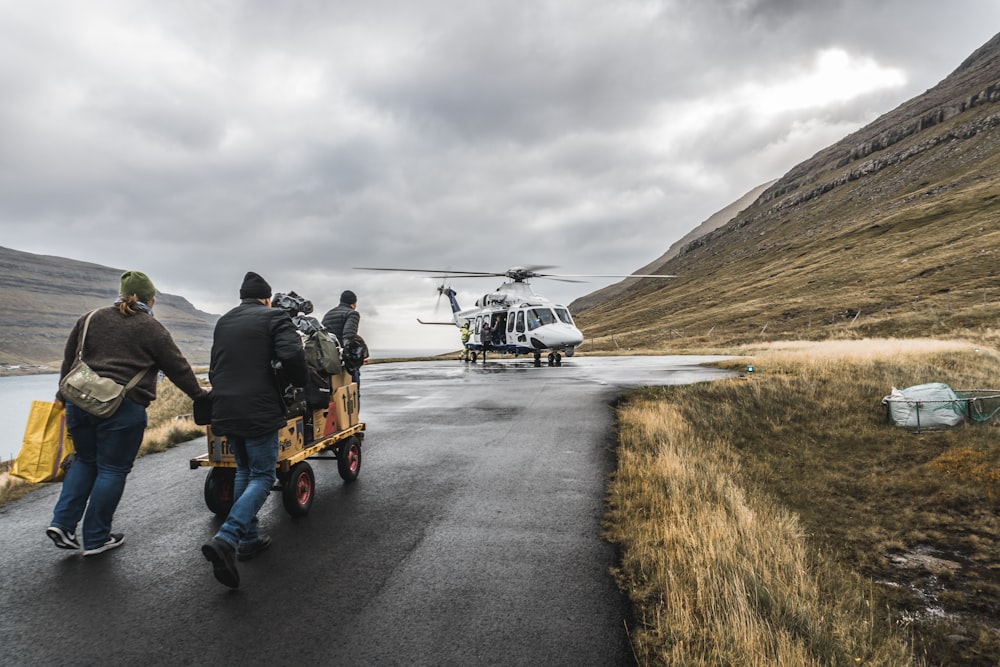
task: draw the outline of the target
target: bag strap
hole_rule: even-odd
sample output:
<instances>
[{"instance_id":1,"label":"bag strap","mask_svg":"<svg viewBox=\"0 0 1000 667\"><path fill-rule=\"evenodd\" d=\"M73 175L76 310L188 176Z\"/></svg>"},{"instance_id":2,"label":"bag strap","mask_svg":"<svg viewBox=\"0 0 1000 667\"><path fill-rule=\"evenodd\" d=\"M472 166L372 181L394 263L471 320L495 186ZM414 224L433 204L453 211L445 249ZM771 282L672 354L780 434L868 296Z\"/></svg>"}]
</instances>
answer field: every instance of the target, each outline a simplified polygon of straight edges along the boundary
<instances>
[{"instance_id":1,"label":"bag strap","mask_svg":"<svg viewBox=\"0 0 1000 667\"><path fill-rule=\"evenodd\" d=\"M143 369L136 374L129 382L125 387L123 391L123 395L126 395L144 376L148 372L152 366Z\"/></svg>"},{"instance_id":2,"label":"bag strap","mask_svg":"<svg viewBox=\"0 0 1000 667\"><path fill-rule=\"evenodd\" d=\"M89 325L91 319L97 311L93 310L87 315L77 348L77 358L82 362L82 354L84 342L88 331ZM152 365L138 372L125 386L123 391L123 395L127 394L144 376L154 366Z\"/></svg>"},{"instance_id":3,"label":"bag strap","mask_svg":"<svg viewBox=\"0 0 1000 667\"><path fill-rule=\"evenodd\" d=\"M88 314L78 343L77 352L77 358L82 361L82 353L85 340L89 327L89 323L91 319L97 311L95 310Z\"/></svg>"}]
</instances>

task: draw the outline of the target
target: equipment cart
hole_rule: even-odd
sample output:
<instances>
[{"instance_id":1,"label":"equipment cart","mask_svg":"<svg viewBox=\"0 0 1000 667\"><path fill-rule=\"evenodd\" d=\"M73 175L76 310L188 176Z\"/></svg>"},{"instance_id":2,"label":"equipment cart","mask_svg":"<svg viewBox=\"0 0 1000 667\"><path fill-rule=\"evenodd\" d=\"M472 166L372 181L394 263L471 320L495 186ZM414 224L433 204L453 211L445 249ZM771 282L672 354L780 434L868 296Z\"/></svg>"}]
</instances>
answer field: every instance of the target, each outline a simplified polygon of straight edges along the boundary
<instances>
[{"instance_id":1,"label":"equipment cart","mask_svg":"<svg viewBox=\"0 0 1000 667\"><path fill-rule=\"evenodd\" d=\"M357 385L352 383L335 391L333 400L327 409L314 411L309 415L290 418L279 433L279 451L277 465L277 481L272 490L280 491L284 508L292 516L305 516L309 511L315 495L315 479L313 471L307 459L319 459L336 460L341 478L348 483L355 481L360 471L362 447L366 425L358 421L357 400ZM211 467L204 485L204 498L209 511L224 517L234 502L236 463L225 436L213 434L209 426L207 437L208 453L190 459L190 468Z\"/></svg>"}]
</instances>

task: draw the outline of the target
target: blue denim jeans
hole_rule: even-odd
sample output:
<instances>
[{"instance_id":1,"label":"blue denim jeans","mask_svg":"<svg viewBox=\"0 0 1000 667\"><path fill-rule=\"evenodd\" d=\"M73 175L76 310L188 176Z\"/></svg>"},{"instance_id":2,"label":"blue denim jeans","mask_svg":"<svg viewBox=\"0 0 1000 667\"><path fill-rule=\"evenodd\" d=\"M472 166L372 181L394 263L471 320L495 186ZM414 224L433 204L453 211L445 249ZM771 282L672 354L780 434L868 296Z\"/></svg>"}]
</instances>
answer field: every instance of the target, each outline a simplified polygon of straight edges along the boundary
<instances>
[{"instance_id":1,"label":"blue denim jeans","mask_svg":"<svg viewBox=\"0 0 1000 667\"><path fill-rule=\"evenodd\" d=\"M234 491L235 501L225 521L216 534L217 538L222 539L235 548L241 543L252 543L258 539L259 534L257 514L265 502L276 480L276 465L279 447L277 430L266 435L255 438L230 437L229 442L237 464Z\"/></svg>"},{"instance_id":2,"label":"blue denim jeans","mask_svg":"<svg viewBox=\"0 0 1000 667\"><path fill-rule=\"evenodd\" d=\"M85 549L97 548L105 543L110 535L113 517L124 490L127 476L131 470L140 446L147 423L146 408L126 397L115 414L107 418L95 417L70 403L66 403L66 423L76 450L76 458L65 475L59 499L53 511L52 525L75 534L77 525L83 518L82 542Z\"/></svg>"}]
</instances>

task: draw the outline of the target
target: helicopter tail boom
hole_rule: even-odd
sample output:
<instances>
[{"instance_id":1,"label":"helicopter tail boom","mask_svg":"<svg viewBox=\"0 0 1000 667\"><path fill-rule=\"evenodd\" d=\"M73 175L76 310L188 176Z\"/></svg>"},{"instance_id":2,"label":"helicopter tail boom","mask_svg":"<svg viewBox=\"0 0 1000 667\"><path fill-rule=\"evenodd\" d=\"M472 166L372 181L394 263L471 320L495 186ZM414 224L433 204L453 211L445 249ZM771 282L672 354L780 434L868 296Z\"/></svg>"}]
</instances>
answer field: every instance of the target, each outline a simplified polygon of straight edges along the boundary
<instances>
[{"instance_id":1,"label":"helicopter tail boom","mask_svg":"<svg viewBox=\"0 0 1000 667\"><path fill-rule=\"evenodd\" d=\"M445 295L448 297L453 314L458 313L461 309L456 297L456 292L449 287L442 287L438 289L440 293Z\"/></svg>"}]
</instances>

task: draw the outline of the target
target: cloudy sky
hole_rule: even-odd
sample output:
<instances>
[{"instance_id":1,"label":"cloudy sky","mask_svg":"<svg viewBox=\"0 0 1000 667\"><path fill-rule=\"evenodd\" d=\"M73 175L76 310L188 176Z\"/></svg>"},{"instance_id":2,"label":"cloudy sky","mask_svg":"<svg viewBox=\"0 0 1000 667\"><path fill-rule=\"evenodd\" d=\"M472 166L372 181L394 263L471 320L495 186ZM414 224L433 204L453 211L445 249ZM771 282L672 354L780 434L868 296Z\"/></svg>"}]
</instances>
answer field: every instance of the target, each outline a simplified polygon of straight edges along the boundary
<instances>
[{"instance_id":1,"label":"cloudy sky","mask_svg":"<svg viewBox=\"0 0 1000 667\"><path fill-rule=\"evenodd\" d=\"M454 329L416 325L415 318L434 319L436 282L416 274L384 274L354 270L362 266L498 271L517 265L549 265L564 273L626 274L654 259L715 211L944 78L1000 28L1000 2L985 0L516 0L330 0L88 0L0 0L0 246L148 272L160 290L185 296L199 309L220 314L236 304L239 284L247 269L263 274L277 291L296 290L325 312L346 287L358 292L363 334L373 348L457 347ZM580 284L535 280L535 291L564 303L612 282L607 279ZM500 282L489 279L451 281L465 306Z\"/></svg>"}]
</instances>

